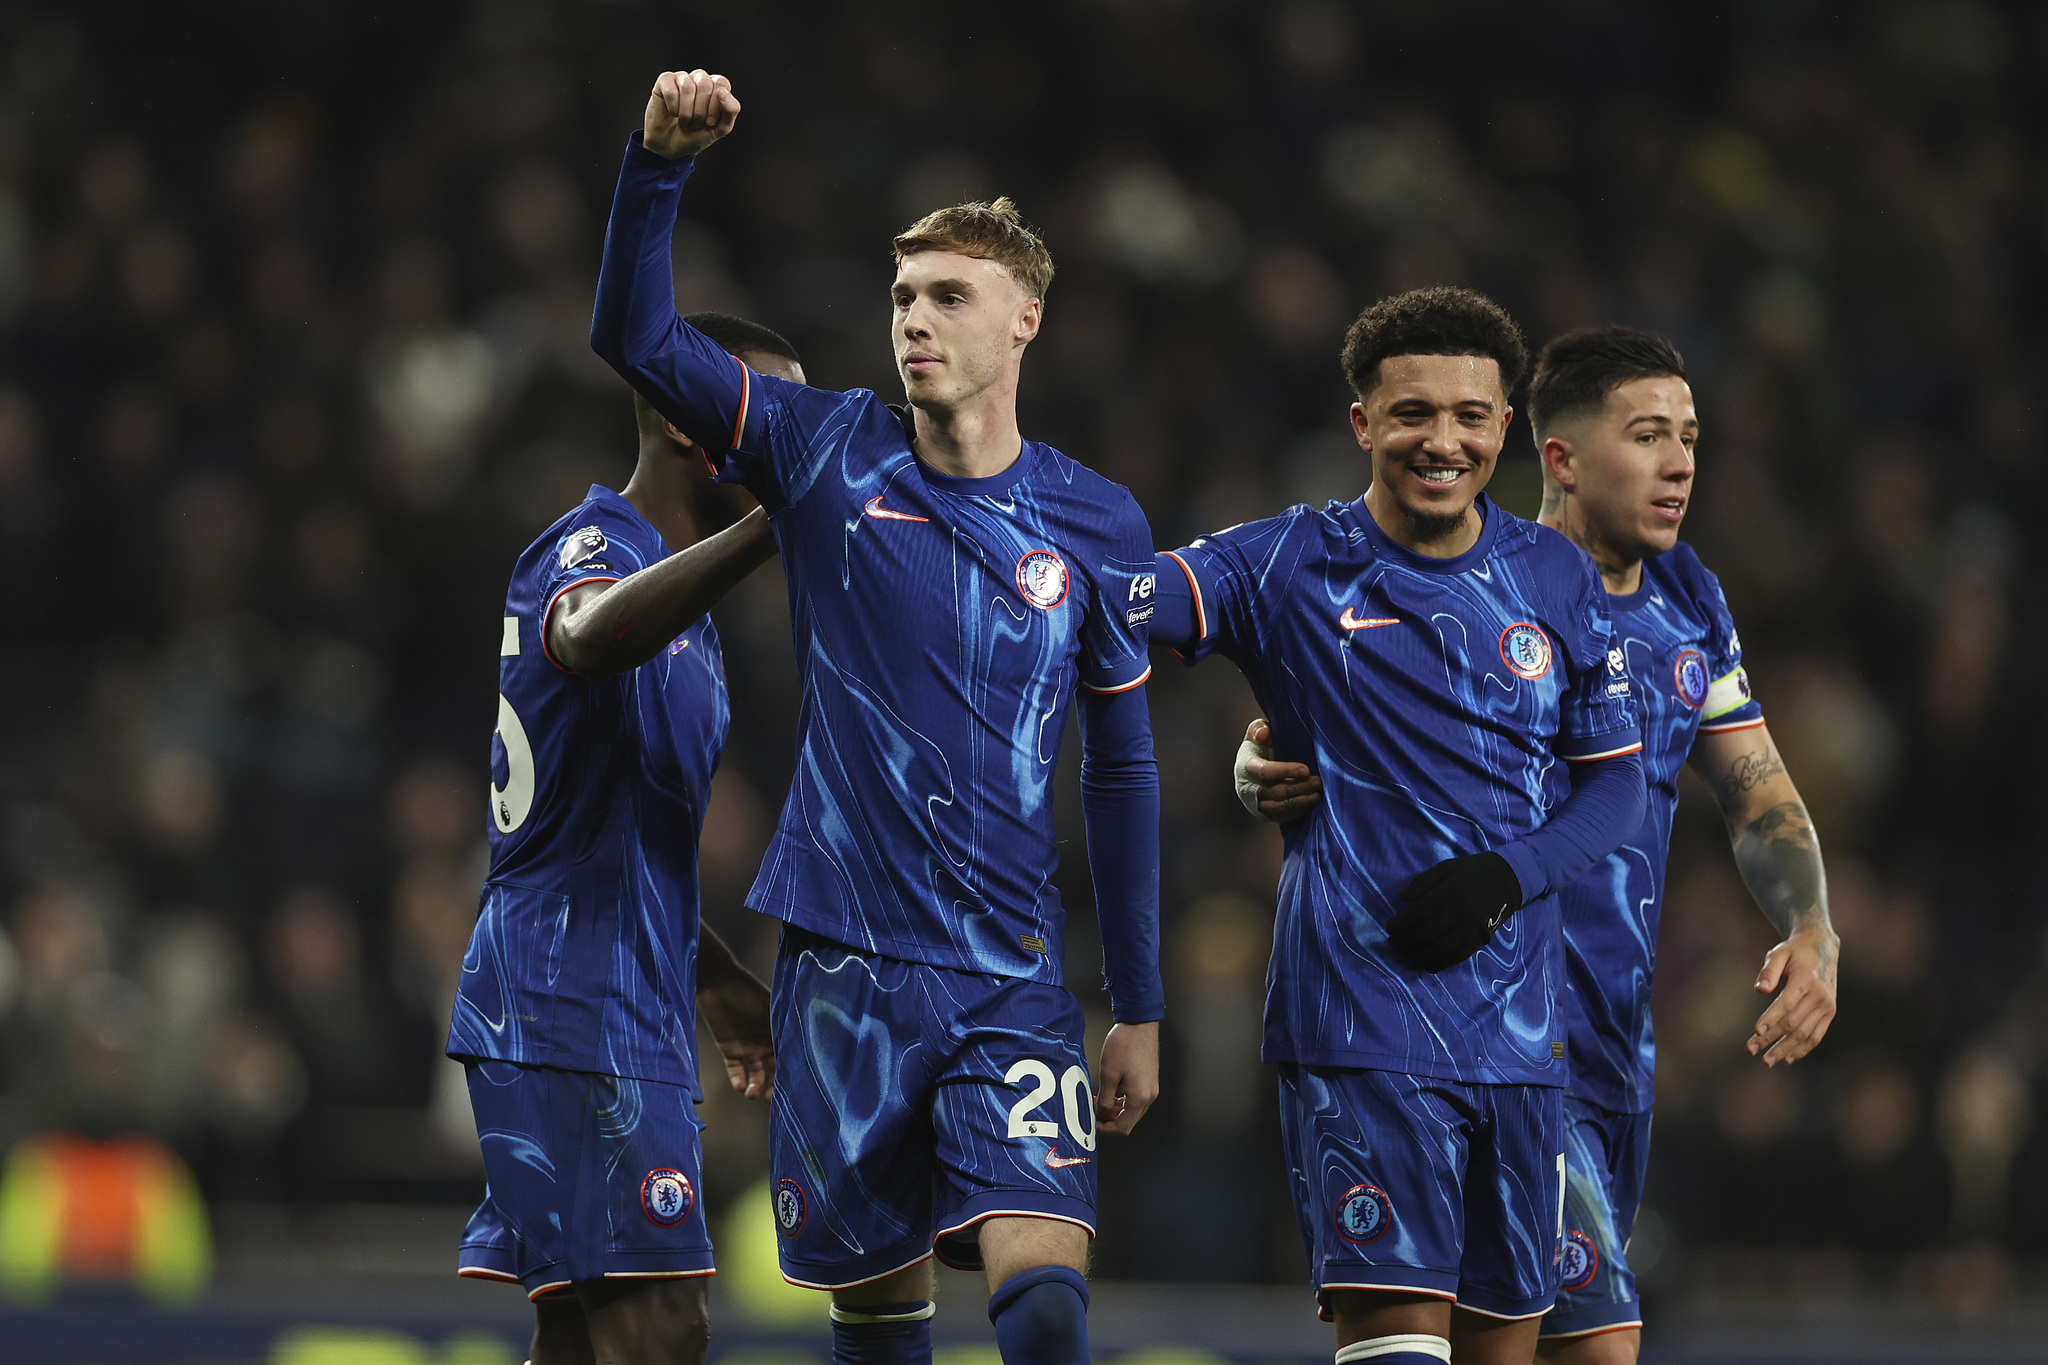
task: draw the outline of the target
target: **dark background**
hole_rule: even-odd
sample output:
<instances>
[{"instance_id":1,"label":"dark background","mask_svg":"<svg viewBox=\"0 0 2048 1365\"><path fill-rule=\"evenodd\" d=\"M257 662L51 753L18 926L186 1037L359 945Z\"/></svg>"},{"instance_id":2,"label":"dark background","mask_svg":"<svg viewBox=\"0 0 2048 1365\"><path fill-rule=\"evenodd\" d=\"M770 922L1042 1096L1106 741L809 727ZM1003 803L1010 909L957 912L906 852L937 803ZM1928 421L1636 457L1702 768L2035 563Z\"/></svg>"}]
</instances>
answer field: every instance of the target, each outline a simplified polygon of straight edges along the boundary
<instances>
[{"instance_id":1,"label":"dark background","mask_svg":"<svg viewBox=\"0 0 2048 1365\"><path fill-rule=\"evenodd\" d=\"M589 303L616 159L664 65L729 73L746 113L690 186L676 252L681 303L753 316L796 340L815 384L895 391L886 338L889 234L938 204L1010 193L1045 233L1060 269L1025 379L1023 426L1134 489L1162 546L1288 505L1363 491L1334 353L1349 317L1388 290L1456 281L1496 296L1537 342L1568 326L1619 320L1672 336L1690 361L1704 426L1689 538L1724 581L1766 714L1824 838L1844 954L1840 1020L1811 1061L1768 1074L1741 1053L1768 931L1736 879L1712 799L1694 787L1679 821L1657 987L1662 1050L1657 1156L1634 1256L1654 1297L1900 1297L1968 1318L2038 1292L2032 1259L2048 1253L2048 1131L2037 1124L2048 1021L2042 845L2041 394L2048 16L2039 5L1495 3L664 4L401 3L0 7L0 557L12 570L0 656L0 1143L50 1128L157 1133L192 1161L225 1233L320 1206L473 1201L479 1186L459 1070L436 1055L480 877L498 616L512 558L593 481L622 485L634 451L627 391L586 348ZM1227 766L1253 702L1227 663L1151 684L1166 803L1167 1094L1133 1141L1104 1147L1104 1276L1297 1282L1304 1270L1255 1037L1278 840L1235 805ZM782 588L771 567L721 608L736 719L704 847L706 916L764 966L770 927L740 905L788 778L795 699ZM704 1113L713 1215L763 1170L760 1112L715 1093ZM1085 866L1067 867L1076 990L1100 1017ZM1494 492L1533 515L1537 466L1519 421ZM1080 854L1070 755L1061 830Z\"/></svg>"}]
</instances>

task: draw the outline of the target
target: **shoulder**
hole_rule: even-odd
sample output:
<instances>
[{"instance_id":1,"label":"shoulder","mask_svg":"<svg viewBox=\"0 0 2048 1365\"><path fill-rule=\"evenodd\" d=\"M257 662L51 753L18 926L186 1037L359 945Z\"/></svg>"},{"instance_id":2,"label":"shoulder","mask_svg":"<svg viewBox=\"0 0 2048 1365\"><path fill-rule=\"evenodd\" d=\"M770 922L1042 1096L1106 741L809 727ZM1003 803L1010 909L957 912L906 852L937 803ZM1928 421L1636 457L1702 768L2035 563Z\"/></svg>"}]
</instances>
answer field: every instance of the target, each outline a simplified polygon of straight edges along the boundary
<instances>
[{"instance_id":1,"label":"shoulder","mask_svg":"<svg viewBox=\"0 0 2048 1365\"><path fill-rule=\"evenodd\" d=\"M1296 542L1328 540L1343 543L1355 538L1340 516L1342 504L1332 503L1322 509L1296 504L1271 517L1242 522L1197 538L1187 547L1196 550L1234 549L1251 556L1264 556Z\"/></svg>"},{"instance_id":2,"label":"shoulder","mask_svg":"<svg viewBox=\"0 0 2048 1365\"><path fill-rule=\"evenodd\" d=\"M1695 550L1687 543L1679 541L1670 550L1650 561L1646 561L1645 568L1661 586L1706 606L1723 609L1723 595L1718 578L1703 563Z\"/></svg>"}]
</instances>

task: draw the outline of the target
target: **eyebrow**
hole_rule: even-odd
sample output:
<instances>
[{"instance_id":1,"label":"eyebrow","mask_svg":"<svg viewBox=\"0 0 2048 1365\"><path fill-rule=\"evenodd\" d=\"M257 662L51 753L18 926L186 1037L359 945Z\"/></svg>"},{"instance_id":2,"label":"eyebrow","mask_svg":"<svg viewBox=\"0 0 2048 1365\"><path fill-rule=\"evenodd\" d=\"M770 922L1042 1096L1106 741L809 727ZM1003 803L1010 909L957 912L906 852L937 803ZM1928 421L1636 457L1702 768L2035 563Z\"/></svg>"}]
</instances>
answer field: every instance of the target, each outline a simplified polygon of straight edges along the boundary
<instances>
[{"instance_id":1,"label":"eyebrow","mask_svg":"<svg viewBox=\"0 0 2048 1365\"><path fill-rule=\"evenodd\" d=\"M1418 395L1406 396L1389 401L1389 410L1418 405L1434 408L1440 406L1429 398ZM1454 399L1447 405L1453 409L1468 406L1479 406L1490 412L1495 411L1495 406L1490 399L1475 396Z\"/></svg>"}]
</instances>

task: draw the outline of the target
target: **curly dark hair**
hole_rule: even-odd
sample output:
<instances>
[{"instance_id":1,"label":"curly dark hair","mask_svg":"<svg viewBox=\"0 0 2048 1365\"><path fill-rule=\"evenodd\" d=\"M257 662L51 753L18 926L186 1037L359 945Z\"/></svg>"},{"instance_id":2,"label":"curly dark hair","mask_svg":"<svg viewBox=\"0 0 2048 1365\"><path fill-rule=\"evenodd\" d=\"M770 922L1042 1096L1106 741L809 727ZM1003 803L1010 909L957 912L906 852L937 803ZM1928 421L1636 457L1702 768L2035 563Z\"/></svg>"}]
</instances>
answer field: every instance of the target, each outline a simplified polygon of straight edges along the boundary
<instances>
[{"instance_id":1,"label":"curly dark hair","mask_svg":"<svg viewBox=\"0 0 2048 1365\"><path fill-rule=\"evenodd\" d=\"M1494 358L1499 368L1503 392L1513 393L1527 365L1527 350L1520 328L1499 305L1478 292L1458 286L1431 286L1384 298L1365 309L1349 328L1341 356L1343 371L1362 402L1378 383L1380 363L1387 357L1405 355L1475 356Z\"/></svg>"},{"instance_id":2,"label":"curly dark hair","mask_svg":"<svg viewBox=\"0 0 2048 1365\"><path fill-rule=\"evenodd\" d=\"M1546 344L1539 355L1530 386L1529 411L1533 430L1543 434L1570 415L1601 407L1614 389L1633 380L1655 377L1687 378L1684 360L1674 345L1662 337L1620 325L1576 329L1563 333Z\"/></svg>"}]
</instances>

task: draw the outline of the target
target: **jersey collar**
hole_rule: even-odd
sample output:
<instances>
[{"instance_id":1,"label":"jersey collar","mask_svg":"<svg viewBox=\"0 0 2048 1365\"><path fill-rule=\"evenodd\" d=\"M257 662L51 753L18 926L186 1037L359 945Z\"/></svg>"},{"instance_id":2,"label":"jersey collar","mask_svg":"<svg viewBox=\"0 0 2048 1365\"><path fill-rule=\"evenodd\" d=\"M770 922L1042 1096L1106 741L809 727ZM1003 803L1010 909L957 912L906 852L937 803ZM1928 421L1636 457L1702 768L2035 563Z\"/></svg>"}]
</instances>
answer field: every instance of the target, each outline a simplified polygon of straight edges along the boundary
<instances>
[{"instance_id":1,"label":"jersey collar","mask_svg":"<svg viewBox=\"0 0 2048 1365\"><path fill-rule=\"evenodd\" d=\"M999 496L1024 477L1041 456L1038 444L1025 439L1018 458L1002 471L994 475L978 478L952 476L941 473L916 456L914 420L909 405L886 405L897 416L919 473L931 488L962 496Z\"/></svg>"},{"instance_id":2,"label":"jersey collar","mask_svg":"<svg viewBox=\"0 0 2048 1365\"><path fill-rule=\"evenodd\" d=\"M1374 549L1377 557L1429 574L1452 575L1464 572L1480 564L1491 552L1503 518L1483 491L1473 502L1483 518L1481 531L1473 546L1453 558L1437 558L1418 554L1392 541L1377 524L1361 496L1344 507Z\"/></svg>"}]
</instances>

